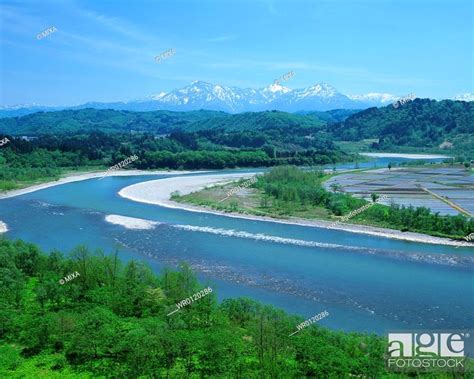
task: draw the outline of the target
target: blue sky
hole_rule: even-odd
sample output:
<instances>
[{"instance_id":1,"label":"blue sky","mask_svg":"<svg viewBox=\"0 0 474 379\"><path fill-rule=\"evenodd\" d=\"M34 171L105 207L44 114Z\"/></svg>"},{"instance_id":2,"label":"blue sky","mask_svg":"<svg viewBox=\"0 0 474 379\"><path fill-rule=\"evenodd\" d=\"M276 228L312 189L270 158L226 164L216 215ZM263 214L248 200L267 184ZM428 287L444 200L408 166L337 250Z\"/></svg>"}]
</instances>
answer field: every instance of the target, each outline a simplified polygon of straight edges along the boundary
<instances>
[{"instance_id":1,"label":"blue sky","mask_svg":"<svg viewBox=\"0 0 474 379\"><path fill-rule=\"evenodd\" d=\"M0 54L1 82L0 105L36 103L46 105L70 105L93 101L121 101L139 98L185 86L197 79L223 85L256 88L267 86L290 70L296 75L283 84L291 88L302 88L321 82L329 83L345 94L361 94L371 92L391 93L402 96L412 92L418 97L449 98L461 93L473 92L474 9L472 0L329 0L325 1L271 0L182 0L70 1L28 0L14 1L2 0L0 7ZM156 64L154 57L171 48L176 49L176 54ZM53 25L59 30L40 40L36 38L37 34Z\"/></svg>"}]
</instances>

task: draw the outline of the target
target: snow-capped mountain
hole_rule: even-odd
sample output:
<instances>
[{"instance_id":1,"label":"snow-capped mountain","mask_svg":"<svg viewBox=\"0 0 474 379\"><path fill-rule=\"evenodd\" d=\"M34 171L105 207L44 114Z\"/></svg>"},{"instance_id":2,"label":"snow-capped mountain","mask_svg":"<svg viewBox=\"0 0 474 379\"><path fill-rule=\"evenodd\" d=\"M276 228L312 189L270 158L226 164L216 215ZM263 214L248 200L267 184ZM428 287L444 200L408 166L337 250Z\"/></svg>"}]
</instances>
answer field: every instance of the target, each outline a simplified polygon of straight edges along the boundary
<instances>
[{"instance_id":1,"label":"snow-capped mountain","mask_svg":"<svg viewBox=\"0 0 474 379\"><path fill-rule=\"evenodd\" d=\"M289 88L276 83L272 83L272 84L264 88L260 91L260 93L264 99L268 101L272 101L278 98L282 95L290 92L293 91Z\"/></svg>"},{"instance_id":2,"label":"snow-capped mountain","mask_svg":"<svg viewBox=\"0 0 474 379\"><path fill-rule=\"evenodd\" d=\"M159 100L164 97L167 93L165 92L160 92L159 94L150 96L150 100Z\"/></svg>"},{"instance_id":3,"label":"snow-capped mountain","mask_svg":"<svg viewBox=\"0 0 474 379\"><path fill-rule=\"evenodd\" d=\"M42 106L34 103L32 104L23 104L7 106L0 106L0 118L13 117L23 116L37 112L44 111L54 111L64 109L63 107L58 107Z\"/></svg>"},{"instance_id":4,"label":"snow-capped mountain","mask_svg":"<svg viewBox=\"0 0 474 379\"><path fill-rule=\"evenodd\" d=\"M306 88L293 90L278 99L278 109L290 112L305 110L312 110L322 111L343 108L351 109L358 108L365 108L365 106L361 106L353 102L345 95L337 91L337 89L326 83L320 83Z\"/></svg>"},{"instance_id":5,"label":"snow-capped mountain","mask_svg":"<svg viewBox=\"0 0 474 379\"><path fill-rule=\"evenodd\" d=\"M195 81L188 86L170 92L166 94L152 97L153 101L137 101L127 103L127 110L131 105L138 106L143 110L144 107L156 110L162 109L183 111L204 109L236 113L250 111L278 110L290 112L305 110L327 110L339 108L360 109L369 107L362 101L355 101L337 91L335 88L325 83L316 84L308 88L292 90L277 83L273 83L264 88L257 89L230 87L199 81Z\"/></svg>"},{"instance_id":6,"label":"snow-capped mountain","mask_svg":"<svg viewBox=\"0 0 474 379\"><path fill-rule=\"evenodd\" d=\"M210 106L212 110L217 110L228 111L233 113L241 111L241 105L245 103L246 98L254 93L245 93L245 90L241 90L237 88L232 88L219 85L215 85L205 82L195 81L189 86L173 91L162 96L158 101L169 108L175 108L175 107L191 109L204 109Z\"/></svg>"},{"instance_id":7,"label":"snow-capped mountain","mask_svg":"<svg viewBox=\"0 0 474 379\"><path fill-rule=\"evenodd\" d=\"M263 88L256 89L231 87L199 81L194 81L188 86L168 92L162 92L139 99L123 102L106 103L90 102L79 106L63 107L42 107L37 105L26 107L1 107L0 112L0 117L6 117L19 116L43 110L78 109L88 108L139 111L168 110L175 111L186 111L203 109L236 113L251 111L277 110L289 112L306 111L324 111L334 109L365 109L371 107L387 106L403 97L385 93L371 93L360 95L346 95L341 93L334 87L326 83L319 83L306 88L292 90L275 82ZM474 101L474 95L469 93L455 97L455 100Z\"/></svg>"},{"instance_id":8,"label":"snow-capped mountain","mask_svg":"<svg viewBox=\"0 0 474 379\"><path fill-rule=\"evenodd\" d=\"M400 99L400 97L392 95L393 94L383 93L367 93L369 94L361 95L348 95L348 97L352 100L367 103L381 104L386 105L394 102Z\"/></svg>"},{"instance_id":9,"label":"snow-capped mountain","mask_svg":"<svg viewBox=\"0 0 474 379\"><path fill-rule=\"evenodd\" d=\"M26 108L31 108L36 107L34 108L41 107L41 105L40 104L33 103L29 104L17 104L8 106L4 106L0 105L0 110L16 110Z\"/></svg>"}]
</instances>

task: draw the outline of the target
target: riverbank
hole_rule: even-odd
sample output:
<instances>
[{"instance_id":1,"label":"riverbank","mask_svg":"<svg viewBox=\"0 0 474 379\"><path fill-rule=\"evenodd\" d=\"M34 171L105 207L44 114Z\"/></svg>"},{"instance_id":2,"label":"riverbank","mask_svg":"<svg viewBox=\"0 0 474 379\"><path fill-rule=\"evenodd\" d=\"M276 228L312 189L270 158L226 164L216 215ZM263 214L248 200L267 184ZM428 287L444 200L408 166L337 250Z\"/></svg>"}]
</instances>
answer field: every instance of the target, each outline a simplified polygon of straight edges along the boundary
<instances>
[{"instance_id":1,"label":"riverbank","mask_svg":"<svg viewBox=\"0 0 474 379\"><path fill-rule=\"evenodd\" d=\"M359 153L359 155L378 158L403 158L420 160L425 159L430 159L443 158L448 159L452 158L451 156L436 154L420 154L398 153L367 153L361 152L363 153Z\"/></svg>"},{"instance_id":2,"label":"riverbank","mask_svg":"<svg viewBox=\"0 0 474 379\"><path fill-rule=\"evenodd\" d=\"M220 185L224 185L234 180L241 179L246 179L252 176L252 174L224 174L220 175L208 175L177 177L150 181L139 183L126 187L119 191L119 195L130 200L145 203L157 205L169 208L181 209L189 211L207 213L251 220L267 221L278 223L342 230L354 233L365 234L389 238L416 242L456 246L461 246L462 242L452 240L445 238L434 237L420 233L406 232L395 230L369 226L350 224L340 224L334 225L332 221L316 220L310 220L298 218L278 219L266 216L260 216L230 212L219 211L199 206L180 203L170 200L173 193L178 191L180 195L184 195L201 190L207 187Z\"/></svg>"},{"instance_id":3,"label":"riverbank","mask_svg":"<svg viewBox=\"0 0 474 379\"><path fill-rule=\"evenodd\" d=\"M0 194L0 200L10 198L37 191L52 187L74 182L97 178L100 178L108 176L127 176L150 175L164 175L168 174L177 175L182 175L192 173L197 171L166 171L162 170L158 171L130 170L125 171L117 171L109 172L106 176L103 171L97 172L90 172L79 174L72 174L58 180L35 185L21 189L7 191ZM8 228L6 224L0 220L0 234L8 231Z\"/></svg>"},{"instance_id":4,"label":"riverbank","mask_svg":"<svg viewBox=\"0 0 474 379\"><path fill-rule=\"evenodd\" d=\"M56 181L52 181L39 184L20 189L13 190L2 192L0 194L0 199L10 198L33 192L51 187L84 180L114 176L128 176L151 175L181 175L199 172L209 172L207 171L170 171L161 170L157 171L137 170L126 170L122 171L113 171L106 174L104 171L96 172L88 172L80 174L74 174L68 175Z\"/></svg>"}]
</instances>

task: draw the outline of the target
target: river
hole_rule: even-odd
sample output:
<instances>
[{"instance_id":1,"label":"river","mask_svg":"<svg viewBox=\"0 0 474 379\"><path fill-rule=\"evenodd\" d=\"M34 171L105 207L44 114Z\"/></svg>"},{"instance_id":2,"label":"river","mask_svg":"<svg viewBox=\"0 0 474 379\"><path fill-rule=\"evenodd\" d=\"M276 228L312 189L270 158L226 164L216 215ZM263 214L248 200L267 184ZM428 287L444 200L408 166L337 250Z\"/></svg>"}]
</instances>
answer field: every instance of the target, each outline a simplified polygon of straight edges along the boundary
<instances>
[{"instance_id":1,"label":"river","mask_svg":"<svg viewBox=\"0 0 474 379\"><path fill-rule=\"evenodd\" d=\"M319 322L325 326L346 331L360 331L384 334L389 331L407 329L424 330L428 329L449 330L472 329L474 324L473 287L474 259L470 249L402 241L335 230L232 218L212 214L198 213L130 201L117 195L119 190L131 184L173 176L144 176L108 177L102 180L92 179L58 186L0 201L0 219L8 225L7 238L19 238L36 244L48 252L54 248L67 253L80 244L109 253L118 246L122 260L136 259L148 262L157 273L165 266L174 266L183 261L188 262L196 271L205 286L210 285L217 292L219 299L246 296L309 318L326 309L330 315ZM112 214L152 220L161 223L151 230L132 230L106 222L105 217Z\"/></svg>"}]
</instances>

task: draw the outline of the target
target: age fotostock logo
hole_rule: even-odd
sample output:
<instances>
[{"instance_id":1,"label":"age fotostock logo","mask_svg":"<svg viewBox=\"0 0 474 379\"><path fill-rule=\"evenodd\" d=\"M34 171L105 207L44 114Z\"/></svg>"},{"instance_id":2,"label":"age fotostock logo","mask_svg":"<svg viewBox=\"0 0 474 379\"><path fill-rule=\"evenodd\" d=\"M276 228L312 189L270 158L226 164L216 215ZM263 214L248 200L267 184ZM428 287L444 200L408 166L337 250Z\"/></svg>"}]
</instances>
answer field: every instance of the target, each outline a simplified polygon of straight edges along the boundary
<instances>
[{"instance_id":1,"label":"age fotostock logo","mask_svg":"<svg viewBox=\"0 0 474 379\"><path fill-rule=\"evenodd\" d=\"M386 362L388 370L401 371L428 371L432 369L440 370L459 371L464 370L464 349L466 339L470 337L469 333L459 332L426 332L420 333L415 332L411 333L388 333L388 354Z\"/></svg>"}]
</instances>

